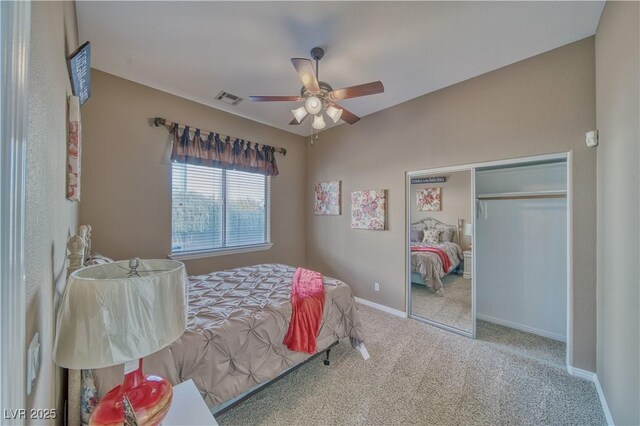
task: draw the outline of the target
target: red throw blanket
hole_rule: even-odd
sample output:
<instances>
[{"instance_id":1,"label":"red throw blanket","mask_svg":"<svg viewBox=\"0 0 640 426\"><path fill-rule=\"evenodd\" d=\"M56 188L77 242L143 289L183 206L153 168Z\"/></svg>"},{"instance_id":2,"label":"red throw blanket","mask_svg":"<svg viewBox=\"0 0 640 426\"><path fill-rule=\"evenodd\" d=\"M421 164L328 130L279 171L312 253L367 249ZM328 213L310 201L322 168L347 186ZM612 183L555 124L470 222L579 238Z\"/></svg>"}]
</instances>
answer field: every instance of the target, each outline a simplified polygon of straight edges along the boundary
<instances>
[{"instance_id":1,"label":"red throw blanket","mask_svg":"<svg viewBox=\"0 0 640 426\"><path fill-rule=\"evenodd\" d=\"M288 330L283 342L290 350L304 352L311 354L316 353L317 336L323 315L323 311L325 300L325 293L322 276L319 272L317 272L302 268L297 268L293 278L291 293L292 313Z\"/></svg>"},{"instance_id":2,"label":"red throw blanket","mask_svg":"<svg viewBox=\"0 0 640 426\"><path fill-rule=\"evenodd\" d=\"M412 246L410 251L421 252L429 252L434 253L438 255L441 261L444 273L447 274L452 265L450 260L448 256L444 250L434 247Z\"/></svg>"}]
</instances>

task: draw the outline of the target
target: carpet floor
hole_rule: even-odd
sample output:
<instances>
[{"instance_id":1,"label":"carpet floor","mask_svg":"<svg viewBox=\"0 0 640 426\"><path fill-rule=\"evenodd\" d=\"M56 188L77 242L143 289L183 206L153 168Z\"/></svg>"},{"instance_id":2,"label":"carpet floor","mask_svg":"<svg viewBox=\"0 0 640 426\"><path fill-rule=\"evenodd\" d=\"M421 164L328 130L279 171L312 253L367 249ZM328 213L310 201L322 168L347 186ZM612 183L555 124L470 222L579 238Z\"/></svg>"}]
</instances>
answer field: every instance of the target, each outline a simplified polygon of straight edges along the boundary
<instances>
[{"instance_id":1,"label":"carpet floor","mask_svg":"<svg viewBox=\"0 0 640 426\"><path fill-rule=\"evenodd\" d=\"M436 294L424 285L412 283L412 292L411 296L412 314L444 324L451 326L470 333L472 329L472 320L471 301L472 297L471 286L471 280L463 278L461 275L450 274L442 278L444 289L441 294Z\"/></svg>"},{"instance_id":2,"label":"carpet floor","mask_svg":"<svg viewBox=\"0 0 640 426\"><path fill-rule=\"evenodd\" d=\"M554 364L562 368L566 365L566 345L565 343L540 336L480 320L477 320L476 338L497 346L501 350L516 352L543 362Z\"/></svg>"},{"instance_id":3,"label":"carpet floor","mask_svg":"<svg viewBox=\"0 0 640 426\"><path fill-rule=\"evenodd\" d=\"M474 340L413 320L396 317L359 304L366 337L366 345L372 357L366 362L345 340L331 351L331 366L325 366L320 358L313 360L216 419L222 425L401 425L407 424L458 425L605 425L606 421L593 383L571 376L560 366L512 349L495 341Z\"/></svg>"}]
</instances>

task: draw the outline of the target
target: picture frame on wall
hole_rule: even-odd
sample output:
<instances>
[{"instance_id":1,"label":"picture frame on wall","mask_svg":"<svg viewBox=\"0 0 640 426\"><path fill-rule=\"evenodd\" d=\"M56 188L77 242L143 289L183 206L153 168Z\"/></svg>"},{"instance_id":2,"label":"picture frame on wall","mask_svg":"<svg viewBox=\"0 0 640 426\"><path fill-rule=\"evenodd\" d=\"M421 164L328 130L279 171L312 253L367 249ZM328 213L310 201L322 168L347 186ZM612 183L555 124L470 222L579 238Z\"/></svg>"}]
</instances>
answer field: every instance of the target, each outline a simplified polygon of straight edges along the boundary
<instances>
[{"instance_id":1,"label":"picture frame on wall","mask_svg":"<svg viewBox=\"0 0 640 426\"><path fill-rule=\"evenodd\" d=\"M416 205L418 211L441 211L442 207L441 200L441 190L440 186L435 188L424 188L416 190Z\"/></svg>"},{"instance_id":2,"label":"picture frame on wall","mask_svg":"<svg viewBox=\"0 0 640 426\"><path fill-rule=\"evenodd\" d=\"M91 97L91 88L90 71L91 65L90 61L91 57L91 44L87 41L67 57L67 62L73 94L79 98L79 104L82 105Z\"/></svg>"},{"instance_id":3,"label":"picture frame on wall","mask_svg":"<svg viewBox=\"0 0 640 426\"><path fill-rule=\"evenodd\" d=\"M72 95L68 97L68 121L67 144L67 175L66 198L71 201L80 202L81 157L81 127L80 104L80 99L76 96Z\"/></svg>"},{"instance_id":4,"label":"picture frame on wall","mask_svg":"<svg viewBox=\"0 0 640 426\"><path fill-rule=\"evenodd\" d=\"M329 181L327 182L320 182L315 185L314 211L316 215L341 215L341 181Z\"/></svg>"},{"instance_id":5,"label":"picture frame on wall","mask_svg":"<svg viewBox=\"0 0 640 426\"><path fill-rule=\"evenodd\" d=\"M363 191L356 191L351 193L351 201L352 205L351 212L351 229L382 230L386 230L386 206L387 190L365 190Z\"/></svg>"}]
</instances>

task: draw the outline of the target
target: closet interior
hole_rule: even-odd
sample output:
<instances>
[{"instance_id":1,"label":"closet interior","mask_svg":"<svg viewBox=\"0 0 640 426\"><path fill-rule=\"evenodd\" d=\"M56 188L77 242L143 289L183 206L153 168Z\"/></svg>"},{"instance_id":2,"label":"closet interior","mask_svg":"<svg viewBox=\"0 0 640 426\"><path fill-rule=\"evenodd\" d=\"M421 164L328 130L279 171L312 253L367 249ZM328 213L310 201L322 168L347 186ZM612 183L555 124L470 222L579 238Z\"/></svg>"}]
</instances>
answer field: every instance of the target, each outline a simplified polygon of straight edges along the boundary
<instances>
[{"instance_id":1,"label":"closet interior","mask_svg":"<svg viewBox=\"0 0 640 426\"><path fill-rule=\"evenodd\" d=\"M567 280L568 268L567 163L565 158L550 161L475 168L475 237L473 251L476 258L475 270L477 337L491 339L516 349L524 340L528 341L526 347L537 356L564 364L567 336Z\"/></svg>"}]
</instances>

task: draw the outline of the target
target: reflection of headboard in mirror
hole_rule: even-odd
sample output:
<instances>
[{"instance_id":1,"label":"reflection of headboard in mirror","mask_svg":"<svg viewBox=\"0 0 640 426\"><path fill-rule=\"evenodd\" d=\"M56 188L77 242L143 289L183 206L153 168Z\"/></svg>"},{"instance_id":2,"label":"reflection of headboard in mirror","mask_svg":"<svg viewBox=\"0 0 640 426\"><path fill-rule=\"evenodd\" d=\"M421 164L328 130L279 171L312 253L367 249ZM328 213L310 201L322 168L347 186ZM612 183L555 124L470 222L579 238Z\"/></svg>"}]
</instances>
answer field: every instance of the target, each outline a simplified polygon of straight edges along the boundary
<instances>
[{"instance_id":1,"label":"reflection of headboard in mirror","mask_svg":"<svg viewBox=\"0 0 640 426\"><path fill-rule=\"evenodd\" d=\"M460 239L459 236L459 230L457 225L452 225L446 224L438 220L433 218L427 217L411 224L411 230L423 231L427 229L435 228L441 231L448 228L452 228L454 230L453 235L452 242L459 244Z\"/></svg>"}]
</instances>

